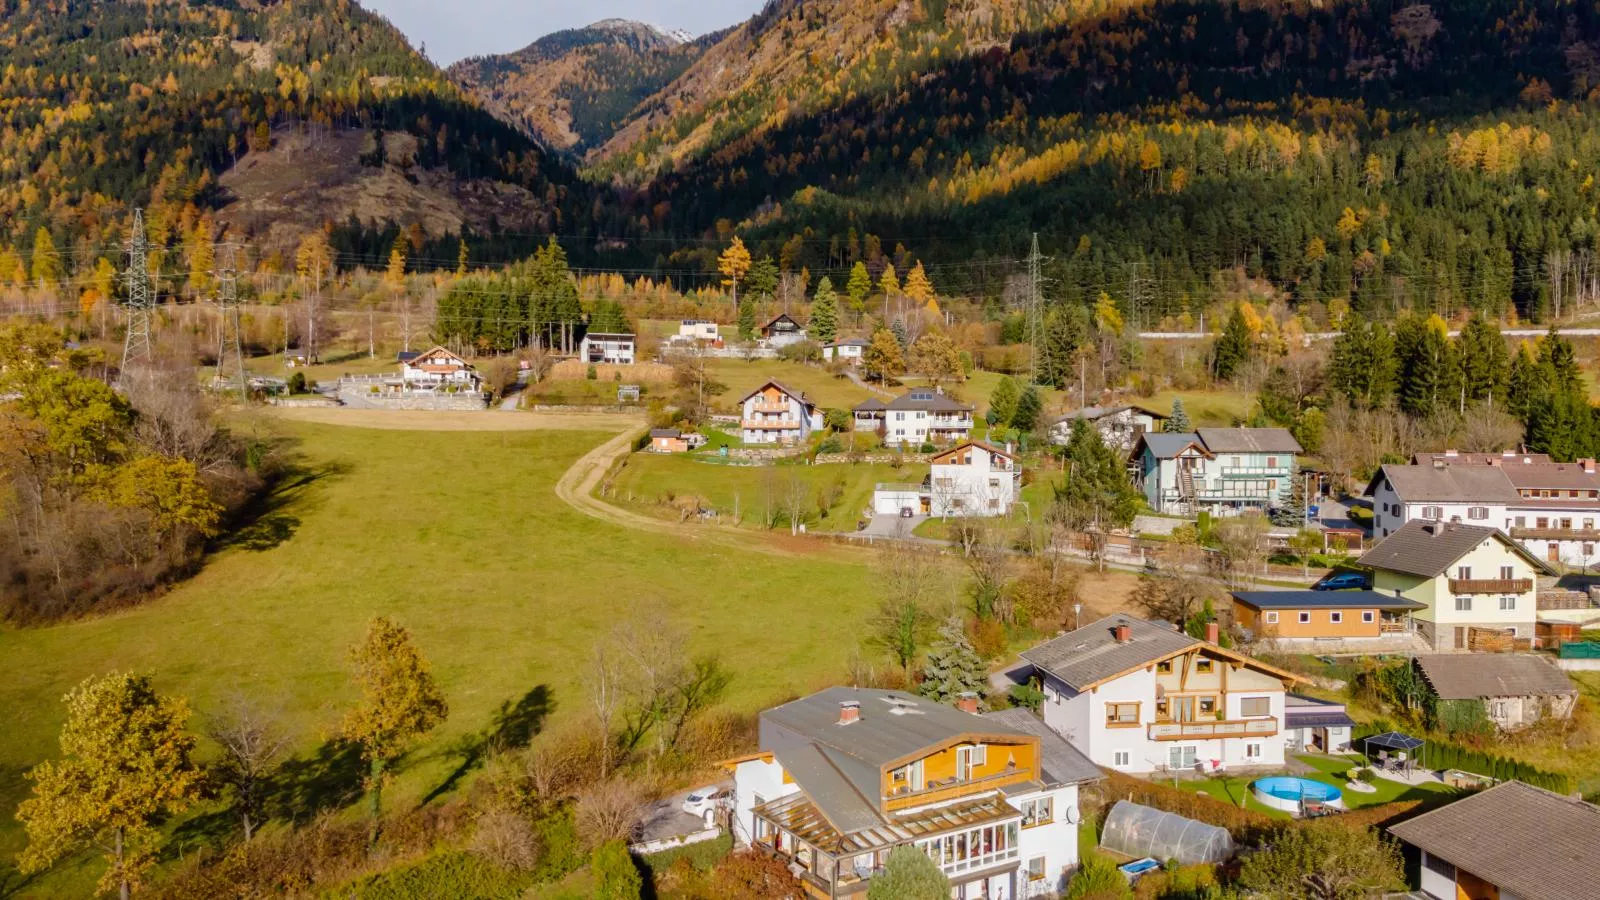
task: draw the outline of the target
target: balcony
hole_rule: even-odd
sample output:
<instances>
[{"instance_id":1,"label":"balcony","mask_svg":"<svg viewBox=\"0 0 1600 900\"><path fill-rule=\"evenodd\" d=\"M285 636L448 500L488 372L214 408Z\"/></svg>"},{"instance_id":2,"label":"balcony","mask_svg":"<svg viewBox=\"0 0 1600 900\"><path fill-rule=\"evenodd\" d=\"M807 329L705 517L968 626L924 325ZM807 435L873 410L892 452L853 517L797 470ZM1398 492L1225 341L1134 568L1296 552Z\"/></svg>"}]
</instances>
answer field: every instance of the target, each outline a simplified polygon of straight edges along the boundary
<instances>
[{"instance_id":1,"label":"balcony","mask_svg":"<svg viewBox=\"0 0 1600 900\"><path fill-rule=\"evenodd\" d=\"M1555 527L1514 527L1509 530L1513 539L1600 542L1600 529L1565 528Z\"/></svg>"},{"instance_id":2,"label":"balcony","mask_svg":"<svg viewBox=\"0 0 1600 900\"><path fill-rule=\"evenodd\" d=\"M1277 718L1252 718L1254 719L1183 722L1156 722L1149 726L1148 736L1151 740L1166 741L1257 736L1269 736L1278 733L1279 725Z\"/></svg>"},{"instance_id":3,"label":"balcony","mask_svg":"<svg viewBox=\"0 0 1600 900\"><path fill-rule=\"evenodd\" d=\"M797 420L759 419L747 419L742 421L742 428L748 430L799 430L801 426Z\"/></svg>"},{"instance_id":4,"label":"balcony","mask_svg":"<svg viewBox=\"0 0 1600 900\"><path fill-rule=\"evenodd\" d=\"M1224 477L1290 477L1293 473L1293 469L1288 466L1223 466L1221 472Z\"/></svg>"},{"instance_id":5,"label":"balcony","mask_svg":"<svg viewBox=\"0 0 1600 900\"><path fill-rule=\"evenodd\" d=\"M792 407L787 402L773 403L761 403L757 402L750 405L750 412L755 413L786 414L792 414Z\"/></svg>"},{"instance_id":6,"label":"balcony","mask_svg":"<svg viewBox=\"0 0 1600 900\"><path fill-rule=\"evenodd\" d=\"M1451 594L1518 594L1532 591L1534 583L1532 579L1451 579L1447 580Z\"/></svg>"},{"instance_id":7,"label":"balcony","mask_svg":"<svg viewBox=\"0 0 1600 900\"><path fill-rule=\"evenodd\" d=\"M1013 783L1026 782L1032 778L1030 772L1013 768L1001 772L974 779L962 780L950 779L946 781L929 784L919 790L897 789L893 784L885 800L885 809L892 810L921 806L931 802L940 802L983 794Z\"/></svg>"}]
</instances>

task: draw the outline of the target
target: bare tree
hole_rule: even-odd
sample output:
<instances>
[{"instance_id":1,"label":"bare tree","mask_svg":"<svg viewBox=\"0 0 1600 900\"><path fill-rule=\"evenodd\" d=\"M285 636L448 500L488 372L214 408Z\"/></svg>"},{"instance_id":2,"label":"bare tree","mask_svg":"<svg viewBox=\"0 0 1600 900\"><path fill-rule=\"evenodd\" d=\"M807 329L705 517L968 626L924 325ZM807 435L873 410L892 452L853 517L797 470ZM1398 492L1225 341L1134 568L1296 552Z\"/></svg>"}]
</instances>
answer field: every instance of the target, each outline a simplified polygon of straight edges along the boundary
<instances>
[{"instance_id":1,"label":"bare tree","mask_svg":"<svg viewBox=\"0 0 1600 900\"><path fill-rule=\"evenodd\" d=\"M1524 435L1522 423L1504 410L1475 407L1469 410L1461 426L1460 447L1470 452L1496 452L1516 447Z\"/></svg>"},{"instance_id":2,"label":"bare tree","mask_svg":"<svg viewBox=\"0 0 1600 900\"><path fill-rule=\"evenodd\" d=\"M264 818L265 785L291 741L289 734L280 727L275 716L265 711L256 702L241 694L235 694L227 700L223 709L209 719L206 728L207 735L222 749L222 758L214 768L215 774L233 791L235 811L239 817L245 840L250 841Z\"/></svg>"},{"instance_id":3,"label":"bare tree","mask_svg":"<svg viewBox=\"0 0 1600 900\"><path fill-rule=\"evenodd\" d=\"M1005 532L991 522L974 519L963 520L961 532L970 537L963 540L964 559L970 577L969 594L973 613L980 620L996 618L1009 623L1013 620L1012 611L1006 599L1006 592L1013 570L1013 559L1008 547Z\"/></svg>"},{"instance_id":4,"label":"bare tree","mask_svg":"<svg viewBox=\"0 0 1600 900\"><path fill-rule=\"evenodd\" d=\"M613 777L592 784L579 792L574 808L575 824L580 836L588 846L592 847L616 840L627 841L632 838L640 822L640 808L643 800L638 789L625 778Z\"/></svg>"},{"instance_id":5,"label":"bare tree","mask_svg":"<svg viewBox=\"0 0 1600 900\"><path fill-rule=\"evenodd\" d=\"M1202 575L1180 569L1169 569L1160 573L1143 575L1130 600L1153 618L1165 620L1181 626L1204 607L1206 600L1216 597L1217 584Z\"/></svg>"},{"instance_id":6,"label":"bare tree","mask_svg":"<svg viewBox=\"0 0 1600 900\"><path fill-rule=\"evenodd\" d=\"M1213 535L1217 542L1219 555L1229 583L1233 587L1238 588L1243 586L1262 570L1266 559L1268 547L1267 535L1271 527L1266 517L1257 513L1252 513L1224 519L1214 526Z\"/></svg>"},{"instance_id":7,"label":"bare tree","mask_svg":"<svg viewBox=\"0 0 1600 900\"><path fill-rule=\"evenodd\" d=\"M791 535L797 535L803 525L809 498L808 485L796 467L791 467L783 488L782 501L784 512L789 521Z\"/></svg>"},{"instance_id":8,"label":"bare tree","mask_svg":"<svg viewBox=\"0 0 1600 900\"><path fill-rule=\"evenodd\" d=\"M603 778L610 775L614 762L614 737L616 721L624 702L627 676L621 653L608 641L596 642L592 651L588 674L586 679L590 701L601 743L599 758L599 773Z\"/></svg>"},{"instance_id":9,"label":"bare tree","mask_svg":"<svg viewBox=\"0 0 1600 900\"><path fill-rule=\"evenodd\" d=\"M877 612L870 622L871 641L885 650L893 657L909 681L913 665L925 639L932 620L928 607L938 579L929 560L913 548L900 542L892 542L884 545L879 555L877 572L884 596Z\"/></svg>"}]
</instances>

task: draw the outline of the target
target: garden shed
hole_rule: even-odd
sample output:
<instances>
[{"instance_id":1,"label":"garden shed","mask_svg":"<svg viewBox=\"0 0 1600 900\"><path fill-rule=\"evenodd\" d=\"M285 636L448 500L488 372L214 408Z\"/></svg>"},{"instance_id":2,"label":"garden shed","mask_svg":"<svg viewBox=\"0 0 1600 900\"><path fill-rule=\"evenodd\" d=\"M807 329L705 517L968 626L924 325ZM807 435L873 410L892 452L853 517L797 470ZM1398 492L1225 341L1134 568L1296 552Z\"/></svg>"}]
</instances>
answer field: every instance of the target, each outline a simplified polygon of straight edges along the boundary
<instances>
[{"instance_id":1,"label":"garden shed","mask_svg":"<svg viewBox=\"0 0 1600 900\"><path fill-rule=\"evenodd\" d=\"M1233 841L1226 829L1120 799L1108 813L1102 830L1101 847L1136 858L1149 857L1162 861L1174 859L1185 865L1223 863L1234 853Z\"/></svg>"}]
</instances>

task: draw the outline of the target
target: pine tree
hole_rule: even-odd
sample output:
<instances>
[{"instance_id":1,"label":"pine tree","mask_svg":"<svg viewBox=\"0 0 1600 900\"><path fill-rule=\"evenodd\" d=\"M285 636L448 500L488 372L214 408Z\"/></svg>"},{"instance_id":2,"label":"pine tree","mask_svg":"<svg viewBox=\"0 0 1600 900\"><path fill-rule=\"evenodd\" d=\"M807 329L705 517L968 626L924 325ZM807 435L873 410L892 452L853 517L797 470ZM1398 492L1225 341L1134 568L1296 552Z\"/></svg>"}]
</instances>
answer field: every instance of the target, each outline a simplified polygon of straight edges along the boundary
<instances>
[{"instance_id":1,"label":"pine tree","mask_svg":"<svg viewBox=\"0 0 1600 900\"><path fill-rule=\"evenodd\" d=\"M852 268L846 286L846 294L848 298L851 310L859 315L864 311L867 297L871 294L872 286L871 277L865 262L857 261Z\"/></svg>"},{"instance_id":2,"label":"pine tree","mask_svg":"<svg viewBox=\"0 0 1600 900\"><path fill-rule=\"evenodd\" d=\"M1046 318L1039 370L1039 377L1043 383L1063 389L1077 380L1077 355L1089 341L1088 315L1084 307L1074 304L1053 309Z\"/></svg>"},{"instance_id":3,"label":"pine tree","mask_svg":"<svg viewBox=\"0 0 1600 900\"><path fill-rule=\"evenodd\" d=\"M937 638L928 651L923 673L923 680L918 689L920 694L942 703L953 704L965 693L984 695L987 681L987 668L973 647L965 632L962 620L957 616L951 616L941 627Z\"/></svg>"},{"instance_id":4,"label":"pine tree","mask_svg":"<svg viewBox=\"0 0 1600 900\"><path fill-rule=\"evenodd\" d=\"M1022 390L1010 420L1010 427L1024 434L1032 432L1038 424L1043 411L1042 400L1036 387L1029 385Z\"/></svg>"},{"instance_id":5,"label":"pine tree","mask_svg":"<svg viewBox=\"0 0 1600 900\"><path fill-rule=\"evenodd\" d=\"M751 255L740 238L734 235L729 245L718 259L718 270L723 276L723 284L731 289L733 303L738 304L738 287L751 267Z\"/></svg>"},{"instance_id":6,"label":"pine tree","mask_svg":"<svg viewBox=\"0 0 1600 900\"><path fill-rule=\"evenodd\" d=\"M1176 433L1187 433L1192 431L1193 427L1184 407L1180 397L1174 397L1170 416L1164 427L1166 431Z\"/></svg>"},{"instance_id":7,"label":"pine tree","mask_svg":"<svg viewBox=\"0 0 1600 900\"><path fill-rule=\"evenodd\" d=\"M1014 378L1007 376L1001 379L994 389L989 399L989 406L985 420L993 427L1003 428L1010 426L1021 392L1020 387Z\"/></svg>"},{"instance_id":8,"label":"pine tree","mask_svg":"<svg viewBox=\"0 0 1600 900\"><path fill-rule=\"evenodd\" d=\"M749 341L755 339L757 327L755 313L755 300L753 296L747 296L745 300L740 303L737 323L739 336L742 341Z\"/></svg>"},{"instance_id":9,"label":"pine tree","mask_svg":"<svg viewBox=\"0 0 1600 900\"><path fill-rule=\"evenodd\" d=\"M908 344L908 333L905 325L902 320L897 319L891 323L889 330L902 350L906 349Z\"/></svg>"},{"instance_id":10,"label":"pine tree","mask_svg":"<svg viewBox=\"0 0 1600 900\"><path fill-rule=\"evenodd\" d=\"M808 330L813 339L822 343L831 343L836 339L838 330L838 319L837 298L830 279L824 276L819 283L814 296Z\"/></svg>"},{"instance_id":11,"label":"pine tree","mask_svg":"<svg viewBox=\"0 0 1600 900\"><path fill-rule=\"evenodd\" d=\"M1364 317L1352 314L1346 317L1340 335L1335 341L1331 355L1327 375L1330 388L1336 393L1344 394L1354 406L1372 409L1381 408L1394 391L1396 366L1394 342L1385 326L1375 325Z\"/></svg>"},{"instance_id":12,"label":"pine tree","mask_svg":"<svg viewBox=\"0 0 1600 900\"><path fill-rule=\"evenodd\" d=\"M1538 361L1549 373L1551 390L1562 391L1581 392L1584 388L1581 371L1577 362L1575 351L1571 343L1561 336L1557 328L1553 324L1546 335L1540 339L1538 350Z\"/></svg>"},{"instance_id":13,"label":"pine tree","mask_svg":"<svg viewBox=\"0 0 1600 900\"><path fill-rule=\"evenodd\" d=\"M752 264L744 278L742 286L750 299L759 298L769 298L774 295L777 289L780 277L779 269L770 256L763 255Z\"/></svg>"},{"instance_id":14,"label":"pine tree","mask_svg":"<svg viewBox=\"0 0 1600 900\"><path fill-rule=\"evenodd\" d=\"M904 295L925 308L934 303L936 294L933 285L927 276L922 263L918 261L907 276L903 289Z\"/></svg>"},{"instance_id":15,"label":"pine tree","mask_svg":"<svg viewBox=\"0 0 1600 900\"><path fill-rule=\"evenodd\" d=\"M458 245L457 264L455 275L458 277L464 277L468 271L469 263L469 248L465 236L459 239Z\"/></svg>"},{"instance_id":16,"label":"pine tree","mask_svg":"<svg viewBox=\"0 0 1600 900\"><path fill-rule=\"evenodd\" d=\"M1233 312L1222 334L1214 345L1212 357L1212 371L1216 378L1224 381L1232 379L1250 357L1252 341L1249 327L1241 305L1235 305Z\"/></svg>"},{"instance_id":17,"label":"pine tree","mask_svg":"<svg viewBox=\"0 0 1600 900\"><path fill-rule=\"evenodd\" d=\"M1460 363L1466 402L1505 406L1510 364L1505 342L1498 328L1480 315L1474 314L1463 327L1456 341L1457 353Z\"/></svg>"},{"instance_id":18,"label":"pine tree","mask_svg":"<svg viewBox=\"0 0 1600 900\"><path fill-rule=\"evenodd\" d=\"M1514 416L1524 421L1528 419L1535 397L1545 389L1538 364L1528 343L1524 341L1519 344L1518 351L1512 362L1507 380L1506 409Z\"/></svg>"},{"instance_id":19,"label":"pine tree","mask_svg":"<svg viewBox=\"0 0 1600 900\"><path fill-rule=\"evenodd\" d=\"M1436 316L1426 320L1414 315L1406 315L1397 322L1394 331L1394 357L1397 365L1399 404L1401 409L1409 415L1422 418L1459 405L1459 369L1454 348L1447 338L1446 324Z\"/></svg>"}]
</instances>

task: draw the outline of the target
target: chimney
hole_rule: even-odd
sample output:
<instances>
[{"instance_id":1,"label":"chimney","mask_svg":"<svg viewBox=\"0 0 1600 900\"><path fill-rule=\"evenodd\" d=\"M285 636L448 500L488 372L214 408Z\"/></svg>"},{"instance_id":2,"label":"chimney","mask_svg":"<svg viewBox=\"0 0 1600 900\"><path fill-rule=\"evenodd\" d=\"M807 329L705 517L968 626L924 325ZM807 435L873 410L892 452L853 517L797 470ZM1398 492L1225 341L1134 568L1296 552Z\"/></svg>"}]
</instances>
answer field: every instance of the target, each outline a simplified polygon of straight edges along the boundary
<instances>
[{"instance_id":1,"label":"chimney","mask_svg":"<svg viewBox=\"0 0 1600 900\"><path fill-rule=\"evenodd\" d=\"M956 705L959 710L971 714L977 714L979 706L979 699L977 694L973 692L961 692L958 696Z\"/></svg>"},{"instance_id":2,"label":"chimney","mask_svg":"<svg viewBox=\"0 0 1600 900\"><path fill-rule=\"evenodd\" d=\"M1586 474L1595 474L1596 470L1596 460L1591 458L1577 460L1579 465Z\"/></svg>"},{"instance_id":3,"label":"chimney","mask_svg":"<svg viewBox=\"0 0 1600 900\"><path fill-rule=\"evenodd\" d=\"M860 717L860 705L858 701L840 701L838 725L847 725L859 721Z\"/></svg>"},{"instance_id":4,"label":"chimney","mask_svg":"<svg viewBox=\"0 0 1600 900\"><path fill-rule=\"evenodd\" d=\"M1213 644L1219 644L1219 627L1218 623L1213 621L1206 624L1206 642Z\"/></svg>"},{"instance_id":5,"label":"chimney","mask_svg":"<svg viewBox=\"0 0 1600 900\"><path fill-rule=\"evenodd\" d=\"M1433 469L1444 469L1446 466L1445 458L1436 456L1432 459Z\"/></svg>"},{"instance_id":6,"label":"chimney","mask_svg":"<svg viewBox=\"0 0 1600 900\"><path fill-rule=\"evenodd\" d=\"M1131 642L1131 627L1124 623L1119 623L1114 627L1113 632L1115 640L1119 643L1125 644Z\"/></svg>"}]
</instances>

